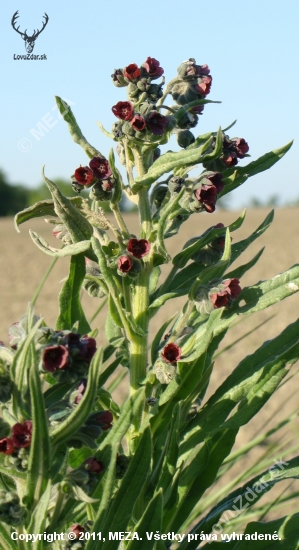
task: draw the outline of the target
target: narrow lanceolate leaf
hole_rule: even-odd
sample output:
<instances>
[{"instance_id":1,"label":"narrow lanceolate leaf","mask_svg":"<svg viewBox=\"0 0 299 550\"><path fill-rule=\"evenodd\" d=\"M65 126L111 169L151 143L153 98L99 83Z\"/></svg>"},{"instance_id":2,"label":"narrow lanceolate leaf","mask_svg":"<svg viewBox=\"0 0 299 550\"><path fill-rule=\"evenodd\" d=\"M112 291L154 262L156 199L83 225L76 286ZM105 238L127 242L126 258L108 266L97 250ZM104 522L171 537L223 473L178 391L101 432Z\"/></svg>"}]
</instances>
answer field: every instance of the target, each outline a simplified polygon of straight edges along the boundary
<instances>
[{"instance_id":1,"label":"narrow lanceolate leaf","mask_svg":"<svg viewBox=\"0 0 299 550\"><path fill-rule=\"evenodd\" d=\"M210 533L217 530L217 525L223 526L231 518L237 517L254 504L278 482L289 479L299 479L299 457L294 458L285 463L278 457L273 460L273 464L271 468L255 477L239 488L234 491L214 506L210 512L192 529L191 533L195 534L201 532ZM179 546L180 550L187 548L190 550L195 550L198 545L198 541L194 540L187 544L184 542ZM284 548L293 550L297 547L282 546L276 548ZM290 533L294 528L294 522L290 527Z\"/></svg>"},{"instance_id":2,"label":"narrow lanceolate leaf","mask_svg":"<svg viewBox=\"0 0 299 550\"><path fill-rule=\"evenodd\" d=\"M278 336L272 340L266 342L253 354L246 357L216 391L197 415L186 427L181 446L180 453L182 457L217 429L235 428L245 424L257 413L270 397L288 371L288 365L293 364L299 357L299 319L290 325ZM227 418L236 405L239 406L228 420Z\"/></svg>"},{"instance_id":3,"label":"narrow lanceolate leaf","mask_svg":"<svg viewBox=\"0 0 299 550\"><path fill-rule=\"evenodd\" d=\"M95 156L103 157L99 151L88 143L86 139L83 135L79 126L75 118L69 105L63 100L59 97L55 95L55 99L60 113L68 125L69 131L74 142L81 146L84 150L90 159Z\"/></svg>"},{"instance_id":4,"label":"narrow lanceolate leaf","mask_svg":"<svg viewBox=\"0 0 299 550\"><path fill-rule=\"evenodd\" d=\"M51 441L53 446L59 445L59 444L69 440L84 423L91 411L96 397L99 384L99 380L102 360L102 349L99 349L93 357L89 370L87 387L83 397L79 404L77 405L75 410L69 415L67 419L59 424L59 426L54 429L51 434Z\"/></svg>"},{"instance_id":5,"label":"narrow lanceolate leaf","mask_svg":"<svg viewBox=\"0 0 299 550\"><path fill-rule=\"evenodd\" d=\"M228 273L224 274L226 278L236 278L240 279L243 275L257 263L264 251L265 247L263 247L250 261L245 264L242 265Z\"/></svg>"},{"instance_id":6,"label":"narrow lanceolate leaf","mask_svg":"<svg viewBox=\"0 0 299 550\"><path fill-rule=\"evenodd\" d=\"M18 548L15 541L13 540L2 522L0 524L0 537L2 546L2 550L18 550Z\"/></svg>"},{"instance_id":7,"label":"narrow lanceolate leaf","mask_svg":"<svg viewBox=\"0 0 299 550\"><path fill-rule=\"evenodd\" d=\"M35 232L31 230L29 230L30 237L36 245L39 248L45 253L53 257L66 257L66 256L79 254L84 252L91 248L91 242L88 240L78 242L75 244L68 245L60 249L52 248L46 240Z\"/></svg>"},{"instance_id":8,"label":"narrow lanceolate leaf","mask_svg":"<svg viewBox=\"0 0 299 550\"><path fill-rule=\"evenodd\" d=\"M149 503L143 515L136 525L133 532L138 534L138 538L133 538L128 546L128 550L139 550L142 546L142 550L153 550L153 540L148 540L147 533L151 533L160 532L161 528L163 511L163 494L161 490L156 493L156 494ZM134 536L132 533L132 537Z\"/></svg>"},{"instance_id":9,"label":"narrow lanceolate leaf","mask_svg":"<svg viewBox=\"0 0 299 550\"><path fill-rule=\"evenodd\" d=\"M46 487L37 504L33 511L28 528L27 532L34 533L41 533L44 531L48 518L48 510L51 493L51 479L48 479ZM36 542L34 547L38 550L43 550L43 540Z\"/></svg>"},{"instance_id":10,"label":"narrow lanceolate leaf","mask_svg":"<svg viewBox=\"0 0 299 550\"><path fill-rule=\"evenodd\" d=\"M178 499L174 508L165 519L164 527L165 531L172 530L179 533L180 528L186 520L206 490L212 485L216 478L219 469L225 459L229 454L234 444L238 429L233 430L226 430L208 439L199 451L195 451L193 460L188 464L181 474L179 481L178 492Z\"/></svg>"},{"instance_id":11,"label":"narrow lanceolate leaf","mask_svg":"<svg viewBox=\"0 0 299 550\"><path fill-rule=\"evenodd\" d=\"M152 453L152 445L150 429L148 427L144 432L139 441L137 448L119 488L115 495L106 519L105 524L102 530L102 535L106 540L102 546L102 550L116 550L119 545L119 541L115 540L109 540L109 532L117 532L126 531L131 518L136 501L140 494L150 472ZM96 548L95 544L91 549Z\"/></svg>"},{"instance_id":12,"label":"narrow lanceolate leaf","mask_svg":"<svg viewBox=\"0 0 299 550\"><path fill-rule=\"evenodd\" d=\"M243 167L239 167L234 170L232 174L227 177L223 180L225 186L223 191L218 195L221 197L238 187L243 183L250 177L262 172L270 168L283 157L286 153L291 147L294 141L292 141L282 147L265 154L256 160Z\"/></svg>"},{"instance_id":13,"label":"narrow lanceolate leaf","mask_svg":"<svg viewBox=\"0 0 299 550\"><path fill-rule=\"evenodd\" d=\"M75 323L79 322L78 330L80 334L87 334L91 329L87 321L80 302L80 294L85 275L85 259L83 253L71 257L69 277L65 282L59 295L59 306L60 312L57 320L56 327L57 330L71 330Z\"/></svg>"},{"instance_id":14,"label":"narrow lanceolate leaf","mask_svg":"<svg viewBox=\"0 0 299 550\"><path fill-rule=\"evenodd\" d=\"M232 245L232 249L231 264L247 249L249 245L262 235L270 226L274 218L274 210L272 210L266 217L262 223L249 237Z\"/></svg>"},{"instance_id":15,"label":"narrow lanceolate leaf","mask_svg":"<svg viewBox=\"0 0 299 550\"><path fill-rule=\"evenodd\" d=\"M135 179L137 186L144 185L148 187L164 174L171 171L182 164L187 165L192 165L202 161L204 152L212 142L213 138L211 138L198 148L191 150L187 149L177 152L168 152L158 158L146 174Z\"/></svg>"},{"instance_id":16,"label":"narrow lanceolate leaf","mask_svg":"<svg viewBox=\"0 0 299 550\"><path fill-rule=\"evenodd\" d=\"M29 207L17 213L14 219L15 227L18 232L20 232L19 225L33 218L47 216L57 216L54 207L54 203L53 199L48 199L46 200L40 201ZM83 201L82 197L72 197L68 199L74 206L80 207Z\"/></svg>"},{"instance_id":17,"label":"narrow lanceolate leaf","mask_svg":"<svg viewBox=\"0 0 299 550\"><path fill-rule=\"evenodd\" d=\"M182 251L176 255L173 259L173 264L179 268L183 268L192 257L196 253L206 245L215 239L223 235L225 231L225 228L215 228L217 229L212 229L201 237L190 239L185 245ZM246 210L244 210L239 218L234 222L227 227L231 233L241 227L245 219Z\"/></svg>"},{"instance_id":18,"label":"narrow lanceolate leaf","mask_svg":"<svg viewBox=\"0 0 299 550\"><path fill-rule=\"evenodd\" d=\"M108 159L111 170L113 174L114 180L114 190L113 195L111 201L111 205L115 205L116 204L121 200L122 196L122 188L124 185L122 177L119 171L115 165L115 157L113 147L110 151L109 157Z\"/></svg>"},{"instance_id":19,"label":"narrow lanceolate leaf","mask_svg":"<svg viewBox=\"0 0 299 550\"><path fill-rule=\"evenodd\" d=\"M87 220L76 208L69 199L62 194L57 185L47 178L44 173L44 167L43 170L43 176L49 190L50 191L54 201L54 207L56 214L67 228L71 236L74 243L90 239L93 233L93 228Z\"/></svg>"},{"instance_id":20,"label":"narrow lanceolate leaf","mask_svg":"<svg viewBox=\"0 0 299 550\"><path fill-rule=\"evenodd\" d=\"M26 496L28 505L34 509L47 489L49 482L51 463L51 449L48 428L48 423L43 396L40 378L38 371L37 358L34 349L30 371L29 379L30 385L30 391L32 414L32 439L30 449L27 478ZM51 497L49 492L48 497Z\"/></svg>"}]
</instances>

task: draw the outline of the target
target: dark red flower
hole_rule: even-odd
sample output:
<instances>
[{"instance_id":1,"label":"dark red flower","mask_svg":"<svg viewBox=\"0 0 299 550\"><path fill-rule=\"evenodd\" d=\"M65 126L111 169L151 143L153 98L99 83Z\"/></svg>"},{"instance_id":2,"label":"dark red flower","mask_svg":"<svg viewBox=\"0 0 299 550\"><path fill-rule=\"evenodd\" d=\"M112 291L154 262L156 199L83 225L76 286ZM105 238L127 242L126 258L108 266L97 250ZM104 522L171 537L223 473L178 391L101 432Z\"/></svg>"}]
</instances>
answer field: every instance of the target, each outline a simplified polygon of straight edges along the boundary
<instances>
[{"instance_id":1,"label":"dark red flower","mask_svg":"<svg viewBox=\"0 0 299 550\"><path fill-rule=\"evenodd\" d=\"M203 76L203 78L201 79L199 79L199 81L197 85L195 85L195 89L204 97L210 93L210 90L212 82L212 77L210 76Z\"/></svg>"},{"instance_id":2,"label":"dark red flower","mask_svg":"<svg viewBox=\"0 0 299 550\"><path fill-rule=\"evenodd\" d=\"M124 78L122 69L115 69L113 74L111 75L114 85L118 87L123 87L127 86L127 83Z\"/></svg>"},{"instance_id":3,"label":"dark red flower","mask_svg":"<svg viewBox=\"0 0 299 550\"><path fill-rule=\"evenodd\" d=\"M98 178L99 179L105 179L109 178L112 174L112 172L109 164L107 160L103 158L99 157L95 157L90 161L89 165L93 172L94 176Z\"/></svg>"},{"instance_id":4,"label":"dark red flower","mask_svg":"<svg viewBox=\"0 0 299 550\"><path fill-rule=\"evenodd\" d=\"M122 120L123 120L127 121L132 119L134 110L133 107L132 103L127 101L121 102L123 101L119 101L117 104L112 107L112 111L114 115Z\"/></svg>"},{"instance_id":5,"label":"dark red flower","mask_svg":"<svg viewBox=\"0 0 299 550\"><path fill-rule=\"evenodd\" d=\"M199 105L195 107L194 106L191 110L191 113L198 115L201 115L202 114L204 109L204 105Z\"/></svg>"},{"instance_id":6,"label":"dark red flower","mask_svg":"<svg viewBox=\"0 0 299 550\"><path fill-rule=\"evenodd\" d=\"M131 258L128 256L122 255L124 256L120 256L118 260L118 268L121 272L126 273L127 273L131 270L133 266L133 262Z\"/></svg>"},{"instance_id":7,"label":"dark red flower","mask_svg":"<svg viewBox=\"0 0 299 550\"><path fill-rule=\"evenodd\" d=\"M238 297L242 290L239 284L239 282L240 282L238 278L234 278L232 279L228 279L223 281L223 283L226 287L227 292L231 295L231 298L234 299Z\"/></svg>"},{"instance_id":8,"label":"dark red flower","mask_svg":"<svg viewBox=\"0 0 299 550\"><path fill-rule=\"evenodd\" d=\"M80 347L79 345L80 352L80 356L87 361L90 362L96 351L97 347L96 340L93 338L86 335L84 335L80 340Z\"/></svg>"},{"instance_id":9,"label":"dark red flower","mask_svg":"<svg viewBox=\"0 0 299 550\"><path fill-rule=\"evenodd\" d=\"M114 187L114 182L110 179L106 179L108 180L103 180L102 183L101 188L102 186L103 191L107 192L111 191Z\"/></svg>"},{"instance_id":10,"label":"dark red flower","mask_svg":"<svg viewBox=\"0 0 299 550\"><path fill-rule=\"evenodd\" d=\"M215 185L208 185L204 184L199 188L195 190L194 194L197 200L204 206L205 210L209 213L211 213L215 211L215 207L217 196L217 189Z\"/></svg>"},{"instance_id":11,"label":"dark red flower","mask_svg":"<svg viewBox=\"0 0 299 550\"><path fill-rule=\"evenodd\" d=\"M141 131L145 129L146 127L146 122L143 116L139 114L137 114L132 118L131 122L131 126L137 131Z\"/></svg>"},{"instance_id":12,"label":"dark red flower","mask_svg":"<svg viewBox=\"0 0 299 550\"><path fill-rule=\"evenodd\" d=\"M238 139L234 140L234 144L237 156L241 159L244 158L246 153L248 153L249 149L248 143L242 138L236 138Z\"/></svg>"},{"instance_id":13,"label":"dark red flower","mask_svg":"<svg viewBox=\"0 0 299 550\"><path fill-rule=\"evenodd\" d=\"M151 78L153 80L158 78L164 73L164 69L161 67L159 61L154 58L148 57L147 57L146 61L143 63L142 68L143 66Z\"/></svg>"},{"instance_id":14,"label":"dark red flower","mask_svg":"<svg viewBox=\"0 0 299 550\"><path fill-rule=\"evenodd\" d=\"M124 72L123 73L126 78L130 81L138 79L140 76L141 72L139 68L136 64L131 64L124 68Z\"/></svg>"},{"instance_id":15,"label":"dark red flower","mask_svg":"<svg viewBox=\"0 0 299 550\"><path fill-rule=\"evenodd\" d=\"M100 411L96 416L96 420L100 425L103 431L106 431L112 427L113 417L112 413L108 410L106 411Z\"/></svg>"},{"instance_id":16,"label":"dark red flower","mask_svg":"<svg viewBox=\"0 0 299 550\"><path fill-rule=\"evenodd\" d=\"M76 539L79 539L80 535L85 533L86 531L84 527L79 524L75 524L70 527L70 532L74 533L76 535Z\"/></svg>"},{"instance_id":17,"label":"dark red flower","mask_svg":"<svg viewBox=\"0 0 299 550\"><path fill-rule=\"evenodd\" d=\"M225 245L225 236L222 236L217 238L212 241L211 246L213 246L215 245L223 249L224 249ZM223 228L225 227L224 224L220 223L219 223L212 227L214 228L211 229Z\"/></svg>"},{"instance_id":18,"label":"dark red flower","mask_svg":"<svg viewBox=\"0 0 299 550\"><path fill-rule=\"evenodd\" d=\"M89 473L94 473L99 474L103 472L105 468L104 469L104 464L100 461L98 461L95 457L91 457L84 461L84 464Z\"/></svg>"},{"instance_id":19,"label":"dark red flower","mask_svg":"<svg viewBox=\"0 0 299 550\"><path fill-rule=\"evenodd\" d=\"M147 124L150 131L155 135L163 135L169 122L168 118L162 115L155 111L152 111L147 118Z\"/></svg>"},{"instance_id":20,"label":"dark red flower","mask_svg":"<svg viewBox=\"0 0 299 550\"><path fill-rule=\"evenodd\" d=\"M43 353L43 368L49 372L55 372L55 371L68 368L69 364L69 351L65 346L61 345L55 345L46 347Z\"/></svg>"},{"instance_id":21,"label":"dark red flower","mask_svg":"<svg viewBox=\"0 0 299 550\"><path fill-rule=\"evenodd\" d=\"M91 185L92 181L93 181L94 177L93 173L91 169L87 167L80 167L75 170L74 176L77 182L81 185L87 186Z\"/></svg>"},{"instance_id":22,"label":"dark red flower","mask_svg":"<svg viewBox=\"0 0 299 550\"><path fill-rule=\"evenodd\" d=\"M30 447L32 434L32 421L28 420L26 422L20 423L15 424L12 429L12 441L15 447L18 448L26 448Z\"/></svg>"},{"instance_id":23,"label":"dark red flower","mask_svg":"<svg viewBox=\"0 0 299 550\"><path fill-rule=\"evenodd\" d=\"M210 296L212 302L215 308L220 308L230 304L232 299L237 298L241 292L241 288L239 285L239 279L233 278L234 279L229 279L222 281L226 288L221 291Z\"/></svg>"},{"instance_id":24,"label":"dark red flower","mask_svg":"<svg viewBox=\"0 0 299 550\"><path fill-rule=\"evenodd\" d=\"M225 155L221 157L221 158L224 163L227 167L236 166L238 163L238 161L236 153L232 152Z\"/></svg>"},{"instance_id":25,"label":"dark red flower","mask_svg":"<svg viewBox=\"0 0 299 550\"><path fill-rule=\"evenodd\" d=\"M206 176L209 181L215 186L217 190L217 194L221 192L224 188L224 185L222 180L223 176L220 172L215 172L214 174L208 175Z\"/></svg>"},{"instance_id":26,"label":"dark red flower","mask_svg":"<svg viewBox=\"0 0 299 550\"><path fill-rule=\"evenodd\" d=\"M148 240L144 239L140 239L140 240L133 238L131 238L128 243L127 248L128 252L129 252L135 257L140 259L149 253L151 246L150 242Z\"/></svg>"},{"instance_id":27,"label":"dark red flower","mask_svg":"<svg viewBox=\"0 0 299 550\"><path fill-rule=\"evenodd\" d=\"M6 438L1 439L0 442L0 453L2 453L5 455L10 455L15 451L13 441L11 438L4 437Z\"/></svg>"},{"instance_id":28,"label":"dark red flower","mask_svg":"<svg viewBox=\"0 0 299 550\"><path fill-rule=\"evenodd\" d=\"M161 354L162 358L168 363L175 363L180 359L182 352L181 348L179 347L174 343L168 343L164 348Z\"/></svg>"}]
</instances>

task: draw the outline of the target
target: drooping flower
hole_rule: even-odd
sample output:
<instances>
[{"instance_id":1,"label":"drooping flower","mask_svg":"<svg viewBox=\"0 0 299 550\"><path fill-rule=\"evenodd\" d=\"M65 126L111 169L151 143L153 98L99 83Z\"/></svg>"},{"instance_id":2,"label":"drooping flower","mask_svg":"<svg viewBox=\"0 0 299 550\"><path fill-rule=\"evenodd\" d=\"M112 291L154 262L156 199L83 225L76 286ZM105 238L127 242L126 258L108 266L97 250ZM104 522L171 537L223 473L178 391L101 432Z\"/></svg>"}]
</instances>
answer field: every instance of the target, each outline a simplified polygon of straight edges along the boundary
<instances>
[{"instance_id":1,"label":"drooping flower","mask_svg":"<svg viewBox=\"0 0 299 550\"><path fill-rule=\"evenodd\" d=\"M132 119L134 111L132 103L127 101L119 101L117 104L112 107L112 111L114 115L122 120L123 120L127 121Z\"/></svg>"},{"instance_id":2,"label":"drooping flower","mask_svg":"<svg viewBox=\"0 0 299 550\"><path fill-rule=\"evenodd\" d=\"M243 158L244 158L246 153L248 153L249 149L248 143L242 138L237 138L234 142L235 147L238 158L242 159Z\"/></svg>"},{"instance_id":3,"label":"drooping flower","mask_svg":"<svg viewBox=\"0 0 299 550\"><path fill-rule=\"evenodd\" d=\"M215 207L217 196L217 190L216 186L212 184L208 185L204 184L194 192L194 194L197 200L204 206L205 210L209 213L211 213L215 211Z\"/></svg>"},{"instance_id":4,"label":"drooping flower","mask_svg":"<svg viewBox=\"0 0 299 550\"><path fill-rule=\"evenodd\" d=\"M80 339L79 352L81 357L85 360L89 362L90 362L96 351L97 347L96 340L93 338L86 335L85 335Z\"/></svg>"},{"instance_id":5,"label":"drooping flower","mask_svg":"<svg viewBox=\"0 0 299 550\"><path fill-rule=\"evenodd\" d=\"M79 404L83 397L86 390L87 384L87 379L85 378L83 378L80 382L77 388L78 395L76 397L74 401L75 404Z\"/></svg>"},{"instance_id":6,"label":"drooping flower","mask_svg":"<svg viewBox=\"0 0 299 550\"><path fill-rule=\"evenodd\" d=\"M118 262L118 268L121 272L126 273L127 273L131 270L133 266L133 262L131 258L128 256L123 255L119 257Z\"/></svg>"},{"instance_id":7,"label":"drooping flower","mask_svg":"<svg viewBox=\"0 0 299 550\"><path fill-rule=\"evenodd\" d=\"M75 534L75 536L74 540L77 539L79 539L82 534L83 536L86 531L86 529L82 526L79 524L75 524L70 527L70 532Z\"/></svg>"},{"instance_id":8,"label":"drooping flower","mask_svg":"<svg viewBox=\"0 0 299 550\"><path fill-rule=\"evenodd\" d=\"M49 372L55 372L55 371L68 368L69 364L69 351L65 346L61 345L53 345L45 348L42 361L44 369Z\"/></svg>"},{"instance_id":9,"label":"drooping flower","mask_svg":"<svg viewBox=\"0 0 299 550\"><path fill-rule=\"evenodd\" d=\"M104 179L108 179L112 174L112 172L109 164L107 160L103 158L97 156L90 160L89 165L93 172L94 176L101 180Z\"/></svg>"},{"instance_id":10,"label":"drooping flower","mask_svg":"<svg viewBox=\"0 0 299 550\"><path fill-rule=\"evenodd\" d=\"M20 423L15 424L12 429L12 439L13 445L17 448L26 448L30 447L32 434L32 421L28 420L26 422Z\"/></svg>"},{"instance_id":11,"label":"drooping flower","mask_svg":"<svg viewBox=\"0 0 299 550\"><path fill-rule=\"evenodd\" d=\"M103 463L95 458L96 457L91 457L84 461L84 465L86 469L90 473L94 473L99 474L103 472L105 468Z\"/></svg>"},{"instance_id":12,"label":"drooping flower","mask_svg":"<svg viewBox=\"0 0 299 550\"><path fill-rule=\"evenodd\" d=\"M146 122L143 116L139 114L135 114L131 121L131 126L137 131L141 131L145 129L146 127Z\"/></svg>"},{"instance_id":13,"label":"drooping flower","mask_svg":"<svg viewBox=\"0 0 299 550\"><path fill-rule=\"evenodd\" d=\"M151 78L153 80L159 78L164 72L164 70L160 65L159 61L154 58L148 57L147 57L146 61L143 63L142 68L143 66Z\"/></svg>"},{"instance_id":14,"label":"drooping flower","mask_svg":"<svg viewBox=\"0 0 299 550\"><path fill-rule=\"evenodd\" d=\"M97 414L95 415L95 419L100 425L102 430L105 431L109 430L112 426L113 418L111 411L107 410L105 411L101 411Z\"/></svg>"},{"instance_id":15,"label":"drooping flower","mask_svg":"<svg viewBox=\"0 0 299 550\"><path fill-rule=\"evenodd\" d=\"M151 246L150 242L148 240L144 239L140 239L140 240L133 238L131 238L128 243L127 248L128 252L129 252L135 257L140 259L141 258L145 256L149 253Z\"/></svg>"},{"instance_id":16,"label":"drooping flower","mask_svg":"<svg viewBox=\"0 0 299 550\"><path fill-rule=\"evenodd\" d=\"M74 176L76 180L77 183L81 185L87 186L91 185L92 182L94 178L93 172L90 168L86 167L81 167L81 166L75 170Z\"/></svg>"},{"instance_id":17,"label":"drooping flower","mask_svg":"<svg viewBox=\"0 0 299 550\"><path fill-rule=\"evenodd\" d=\"M195 86L196 91L197 91L204 97L210 93L210 89L212 84L212 77L210 76L202 76L204 77L198 79L198 83Z\"/></svg>"},{"instance_id":18,"label":"drooping flower","mask_svg":"<svg viewBox=\"0 0 299 550\"><path fill-rule=\"evenodd\" d=\"M176 363L180 358L182 354L182 352L181 348L174 343L168 343L164 348L161 354L162 358L168 363Z\"/></svg>"},{"instance_id":19,"label":"drooping flower","mask_svg":"<svg viewBox=\"0 0 299 550\"><path fill-rule=\"evenodd\" d=\"M163 135L167 127L169 122L168 118L162 115L155 111L153 111L148 115L147 120L147 125L152 134L157 135Z\"/></svg>"},{"instance_id":20,"label":"drooping flower","mask_svg":"<svg viewBox=\"0 0 299 550\"><path fill-rule=\"evenodd\" d=\"M138 79L140 76L141 72L137 64L131 64L124 68L123 75L130 81Z\"/></svg>"},{"instance_id":21,"label":"drooping flower","mask_svg":"<svg viewBox=\"0 0 299 550\"><path fill-rule=\"evenodd\" d=\"M239 284L239 279L235 278L229 279L223 281L222 283L226 288L214 294L210 295L210 298L215 308L219 308L224 307L231 304L232 300L237 298L241 292L241 288Z\"/></svg>"},{"instance_id":22,"label":"drooping flower","mask_svg":"<svg viewBox=\"0 0 299 550\"><path fill-rule=\"evenodd\" d=\"M11 438L6 437L0 440L0 453L4 454L5 455L10 455L15 451L13 441Z\"/></svg>"},{"instance_id":23,"label":"drooping flower","mask_svg":"<svg viewBox=\"0 0 299 550\"><path fill-rule=\"evenodd\" d=\"M206 175L206 178L215 186L217 190L217 194L221 192L224 188L224 185L222 180L223 176L220 172L215 172L208 175Z\"/></svg>"}]
</instances>

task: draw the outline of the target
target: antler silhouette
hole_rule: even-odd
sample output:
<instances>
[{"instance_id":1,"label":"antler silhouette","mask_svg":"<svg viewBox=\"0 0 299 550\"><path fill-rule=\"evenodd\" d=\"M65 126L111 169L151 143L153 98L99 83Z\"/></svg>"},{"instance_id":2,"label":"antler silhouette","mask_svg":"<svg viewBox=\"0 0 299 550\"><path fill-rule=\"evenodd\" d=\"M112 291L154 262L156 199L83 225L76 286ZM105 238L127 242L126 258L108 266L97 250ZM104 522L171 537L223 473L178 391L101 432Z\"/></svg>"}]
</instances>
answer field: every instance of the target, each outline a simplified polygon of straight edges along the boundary
<instances>
[{"instance_id":1,"label":"antler silhouette","mask_svg":"<svg viewBox=\"0 0 299 550\"><path fill-rule=\"evenodd\" d=\"M47 14L45 13L43 17L45 18L45 22L43 22L43 26L42 26L41 30L37 30L37 31L34 30L32 37L32 38L36 39L39 34L43 31L48 22L49 18Z\"/></svg>"},{"instance_id":2,"label":"antler silhouette","mask_svg":"<svg viewBox=\"0 0 299 550\"><path fill-rule=\"evenodd\" d=\"M19 32L20 25L17 29L15 25L18 16L19 18L18 11L16 11L13 16L11 22L12 26L16 32L18 32L22 37L24 39L28 38L26 32L27 28L23 34L20 30Z\"/></svg>"}]
</instances>

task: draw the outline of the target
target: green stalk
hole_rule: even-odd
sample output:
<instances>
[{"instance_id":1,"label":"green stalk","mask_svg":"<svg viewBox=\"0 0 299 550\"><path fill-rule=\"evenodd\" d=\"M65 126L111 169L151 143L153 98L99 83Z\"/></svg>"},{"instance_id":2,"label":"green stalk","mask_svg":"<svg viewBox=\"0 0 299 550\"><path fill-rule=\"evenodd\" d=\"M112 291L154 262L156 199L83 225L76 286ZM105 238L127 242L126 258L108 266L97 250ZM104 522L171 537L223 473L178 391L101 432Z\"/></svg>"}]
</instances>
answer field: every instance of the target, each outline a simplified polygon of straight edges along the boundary
<instances>
[{"instance_id":1,"label":"green stalk","mask_svg":"<svg viewBox=\"0 0 299 550\"><path fill-rule=\"evenodd\" d=\"M131 340L131 344L130 348L131 354L130 382L131 394L135 393L140 387L140 383L145 379L148 360L148 329L149 317L148 313L149 301L149 278L151 270L151 264L147 263L141 272L138 277L137 282L132 300L132 311L134 320L140 327L144 331L144 335L135 334Z\"/></svg>"}]
</instances>

